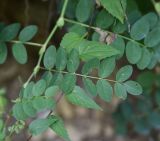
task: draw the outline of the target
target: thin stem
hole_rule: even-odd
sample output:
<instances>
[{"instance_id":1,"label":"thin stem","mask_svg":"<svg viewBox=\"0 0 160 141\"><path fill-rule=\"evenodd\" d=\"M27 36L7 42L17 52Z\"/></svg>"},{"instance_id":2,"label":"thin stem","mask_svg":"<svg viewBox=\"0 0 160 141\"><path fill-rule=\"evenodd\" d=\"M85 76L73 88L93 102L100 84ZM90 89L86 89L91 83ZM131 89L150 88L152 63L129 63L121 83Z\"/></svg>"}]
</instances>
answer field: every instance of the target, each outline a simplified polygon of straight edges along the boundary
<instances>
[{"instance_id":1,"label":"thin stem","mask_svg":"<svg viewBox=\"0 0 160 141\"><path fill-rule=\"evenodd\" d=\"M55 26L53 28L51 32L42 46L42 47L39 52L39 58L36 66L35 67L33 72L29 78L24 85L24 89L25 88L33 77L38 73L40 68L40 64L42 60L44 54L46 50L47 46L49 43L54 34L58 28L59 27L58 22L57 22ZM67 7L68 1L69 0L65 0L63 6L61 14L58 20L57 21L61 18L63 19L64 17L65 11Z\"/></svg>"},{"instance_id":2,"label":"thin stem","mask_svg":"<svg viewBox=\"0 0 160 141\"><path fill-rule=\"evenodd\" d=\"M99 80L107 80L107 81L116 83L119 82L119 83L121 82L109 79L97 77L88 75L85 75L77 73L73 73L65 71L61 71L53 69L49 71L56 72L66 74L71 74L82 77L87 78L89 78ZM49 70L45 68L43 68L45 67L40 67L40 69L45 70Z\"/></svg>"},{"instance_id":3,"label":"thin stem","mask_svg":"<svg viewBox=\"0 0 160 141\"><path fill-rule=\"evenodd\" d=\"M65 18L64 20L69 23L75 24L88 28L90 28L94 30L100 29L98 27L90 26L86 24L82 23L69 19ZM108 31L105 31L108 33L117 35L117 36L127 40L130 41L131 41L143 47L147 47L145 45L130 38L116 33L116 34L112 32ZM103 30L102 29L102 31L103 31Z\"/></svg>"},{"instance_id":4,"label":"thin stem","mask_svg":"<svg viewBox=\"0 0 160 141\"><path fill-rule=\"evenodd\" d=\"M65 0L63 6L60 17L64 17L65 12L67 7L68 1L69 0Z\"/></svg>"},{"instance_id":5,"label":"thin stem","mask_svg":"<svg viewBox=\"0 0 160 141\"><path fill-rule=\"evenodd\" d=\"M23 44L32 46L41 47L44 45L42 44L30 42L24 42L13 40L8 42L13 43L23 43Z\"/></svg>"},{"instance_id":6,"label":"thin stem","mask_svg":"<svg viewBox=\"0 0 160 141\"><path fill-rule=\"evenodd\" d=\"M45 42L43 46L45 46L45 49L46 47L50 41L51 39L58 27L58 25L56 24L51 32Z\"/></svg>"}]
</instances>

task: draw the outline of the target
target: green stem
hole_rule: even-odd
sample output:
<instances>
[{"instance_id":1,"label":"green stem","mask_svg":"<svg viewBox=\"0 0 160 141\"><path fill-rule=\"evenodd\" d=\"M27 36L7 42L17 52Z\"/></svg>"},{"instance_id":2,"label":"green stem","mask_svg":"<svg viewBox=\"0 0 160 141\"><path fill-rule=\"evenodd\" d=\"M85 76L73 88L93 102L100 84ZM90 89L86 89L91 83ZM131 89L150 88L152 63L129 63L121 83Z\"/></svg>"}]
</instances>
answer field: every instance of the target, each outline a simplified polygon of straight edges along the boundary
<instances>
[{"instance_id":1,"label":"green stem","mask_svg":"<svg viewBox=\"0 0 160 141\"><path fill-rule=\"evenodd\" d=\"M58 28L59 27L58 22L57 22L55 26L53 28L51 32L42 46L42 47L39 52L39 58L36 66L35 67L33 72L26 82L23 87L25 88L34 76L38 73L40 68L40 64L42 60L44 54L46 50L47 46L55 33ZM61 14L58 20L57 21L59 21L59 19L64 19L64 15L67 7L68 1L69 0L65 0L63 6Z\"/></svg>"},{"instance_id":2,"label":"green stem","mask_svg":"<svg viewBox=\"0 0 160 141\"><path fill-rule=\"evenodd\" d=\"M49 71L60 73L67 74L71 74L82 77L87 78L99 80L107 80L107 81L116 83L119 82L119 83L121 82L109 79L97 77L86 75L81 74L77 73L73 73L65 71L61 71L53 69ZM40 67L40 69L45 70L49 70L45 68L43 68L45 67Z\"/></svg>"},{"instance_id":3,"label":"green stem","mask_svg":"<svg viewBox=\"0 0 160 141\"><path fill-rule=\"evenodd\" d=\"M44 45L42 44L30 42L24 42L13 40L8 42L15 43L23 43L23 44L32 46L41 47Z\"/></svg>"},{"instance_id":4,"label":"green stem","mask_svg":"<svg viewBox=\"0 0 160 141\"><path fill-rule=\"evenodd\" d=\"M94 30L100 29L98 27L90 26L86 24L82 23L69 19L65 18L64 20L69 23L75 24L88 28L90 28ZM113 33L114 32L106 31L108 33L117 35L117 36L129 41L131 41L143 47L147 47L145 45L130 38L122 35ZM102 29L102 31L103 31L103 30Z\"/></svg>"},{"instance_id":5,"label":"green stem","mask_svg":"<svg viewBox=\"0 0 160 141\"><path fill-rule=\"evenodd\" d=\"M63 6L60 17L63 17L64 19L64 15L67 7L68 1L69 0L65 0Z\"/></svg>"}]
</instances>

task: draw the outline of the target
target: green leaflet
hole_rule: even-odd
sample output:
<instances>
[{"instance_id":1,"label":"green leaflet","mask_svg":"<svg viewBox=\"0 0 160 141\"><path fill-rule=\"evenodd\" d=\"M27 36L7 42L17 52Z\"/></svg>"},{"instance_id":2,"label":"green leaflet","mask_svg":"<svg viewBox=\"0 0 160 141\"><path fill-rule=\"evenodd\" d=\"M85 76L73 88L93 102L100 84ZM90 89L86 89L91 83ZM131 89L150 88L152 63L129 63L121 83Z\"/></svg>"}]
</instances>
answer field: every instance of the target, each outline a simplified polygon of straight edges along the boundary
<instances>
[{"instance_id":1,"label":"green leaflet","mask_svg":"<svg viewBox=\"0 0 160 141\"><path fill-rule=\"evenodd\" d=\"M45 67L45 68L49 69L49 70L53 68L56 61L56 50L55 46L51 45L50 47L49 45L49 49L48 47L44 55L43 63Z\"/></svg>"},{"instance_id":2,"label":"green leaflet","mask_svg":"<svg viewBox=\"0 0 160 141\"><path fill-rule=\"evenodd\" d=\"M111 46L120 52L118 53L120 54L116 55L116 59L118 59L122 58L125 50L125 43L124 39L123 39L119 37L117 37L111 45Z\"/></svg>"},{"instance_id":3,"label":"green leaflet","mask_svg":"<svg viewBox=\"0 0 160 141\"><path fill-rule=\"evenodd\" d=\"M97 90L96 85L92 82L93 81L88 78L83 78L83 84L85 88L85 89L87 92L88 93L92 96L94 97L97 96Z\"/></svg>"},{"instance_id":4,"label":"green leaflet","mask_svg":"<svg viewBox=\"0 0 160 141\"><path fill-rule=\"evenodd\" d=\"M100 34L96 32L95 31L92 35L92 41L99 41L100 38Z\"/></svg>"},{"instance_id":5,"label":"green leaflet","mask_svg":"<svg viewBox=\"0 0 160 141\"><path fill-rule=\"evenodd\" d=\"M28 60L27 51L24 45L20 43L17 43L13 45L12 50L13 55L17 62L21 64L25 64L27 61Z\"/></svg>"},{"instance_id":6,"label":"green leaflet","mask_svg":"<svg viewBox=\"0 0 160 141\"><path fill-rule=\"evenodd\" d=\"M149 24L150 25L150 29L152 29L155 25L156 27L156 25L158 21L158 16L153 12L149 12L149 13L143 16L142 18L146 20Z\"/></svg>"},{"instance_id":7,"label":"green leaflet","mask_svg":"<svg viewBox=\"0 0 160 141\"><path fill-rule=\"evenodd\" d=\"M114 70L116 65L115 58L116 57L109 57L111 58L107 58L103 60L100 64L100 66L98 70L98 75L102 78L108 77L113 71Z\"/></svg>"},{"instance_id":8,"label":"green leaflet","mask_svg":"<svg viewBox=\"0 0 160 141\"><path fill-rule=\"evenodd\" d=\"M129 79L132 74L133 70L132 66L128 65L127 65L123 67L119 69L119 70L116 75L116 81L122 82L127 80L128 79Z\"/></svg>"},{"instance_id":9,"label":"green leaflet","mask_svg":"<svg viewBox=\"0 0 160 141\"><path fill-rule=\"evenodd\" d=\"M6 61L8 52L6 44L2 42L0 42L0 64L2 64Z\"/></svg>"},{"instance_id":10,"label":"green leaflet","mask_svg":"<svg viewBox=\"0 0 160 141\"><path fill-rule=\"evenodd\" d=\"M119 34L120 33L124 33L127 29L127 23L126 22L124 23L120 23L122 22L118 21L115 23L116 24L112 26L112 30L114 33L118 33Z\"/></svg>"},{"instance_id":11,"label":"green leaflet","mask_svg":"<svg viewBox=\"0 0 160 141\"><path fill-rule=\"evenodd\" d=\"M76 85L72 93L66 95L66 99L71 103L75 105L80 106L85 108L89 108L98 110L102 110L100 106L95 103L90 97L86 95L82 88L81 88L77 86Z\"/></svg>"},{"instance_id":12,"label":"green leaflet","mask_svg":"<svg viewBox=\"0 0 160 141\"><path fill-rule=\"evenodd\" d=\"M60 85L63 79L63 75L60 73L55 73L53 76L51 83L51 85Z\"/></svg>"},{"instance_id":13,"label":"green leaflet","mask_svg":"<svg viewBox=\"0 0 160 141\"><path fill-rule=\"evenodd\" d=\"M160 37L159 39L160 35L160 27L155 27L151 32L150 31L144 41L145 45L149 47L154 47L160 43Z\"/></svg>"},{"instance_id":14,"label":"green leaflet","mask_svg":"<svg viewBox=\"0 0 160 141\"><path fill-rule=\"evenodd\" d=\"M66 34L63 38L62 43L61 41L61 46L67 50L67 52L69 52L74 48L76 48L78 50L80 57L83 61L87 61L94 58L102 59L104 58L113 56L119 54L119 52L118 50L113 48L112 46L104 44L105 43L101 43L96 41L89 41L84 39L77 34L75 33L70 33Z\"/></svg>"},{"instance_id":15,"label":"green leaflet","mask_svg":"<svg viewBox=\"0 0 160 141\"><path fill-rule=\"evenodd\" d=\"M69 73L65 75L61 84L60 85L61 90L66 94L67 94L71 93L75 86L76 82L76 76L73 74L69 74Z\"/></svg>"},{"instance_id":16,"label":"green leaflet","mask_svg":"<svg viewBox=\"0 0 160 141\"><path fill-rule=\"evenodd\" d=\"M39 96L43 94L46 88L46 81L42 79L38 81L33 87L32 92L34 96Z\"/></svg>"},{"instance_id":17,"label":"green leaflet","mask_svg":"<svg viewBox=\"0 0 160 141\"><path fill-rule=\"evenodd\" d=\"M28 117L25 113L23 109L23 104L19 102L20 103L16 103L13 107L12 112L13 112L13 116L18 120L24 120L28 118Z\"/></svg>"},{"instance_id":18,"label":"green leaflet","mask_svg":"<svg viewBox=\"0 0 160 141\"><path fill-rule=\"evenodd\" d=\"M68 71L74 73L72 72L76 72L77 68L78 69L80 61L79 58L79 54L77 50L75 49L74 49L70 52L69 57L67 64L67 69Z\"/></svg>"},{"instance_id":19,"label":"green leaflet","mask_svg":"<svg viewBox=\"0 0 160 141\"><path fill-rule=\"evenodd\" d=\"M57 86L50 86L52 87L48 87L45 92L45 96L50 97L55 96L59 91L59 87Z\"/></svg>"},{"instance_id":20,"label":"green leaflet","mask_svg":"<svg viewBox=\"0 0 160 141\"><path fill-rule=\"evenodd\" d=\"M56 61L56 69L62 71L60 70L64 70L66 66L67 62L67 56L66 52L64 48L60 47L57 52Z\"/></svg>"},{"instance_id":21,"label":"green leaflet","mask_svg":"<svg viewBox=\"0 0 160 141\"><path fill-rule=\"evenodd\" d=\"M114 21L114 19L107 11L103 9L104 10L101 10L98 14L96 18L96 26L102 28L102 29L106 29L112 25Z\"/></svg>"},{"instance_id":22,"label":"green leaflet","mask_svg":"<svg viewBox=\"0 0 160 141\"><path fill-rule=\"evenodd\" d=\"M46 83L47 87L51 85L51 80L52 82L53 75L50 71L46 71L42 76L41 78L46 81Z\"/></svg>"},{"instance_id":23,"label":"green leaflet","mask_svg":"<svg viewBox=\"0 0 160 141\"><path fill-rule=\"evenodd\" d=\"M126 0L100 0L101 3L104 8L110 13L117 18L123 23L124 21L126 7L127 3L126 5Z\"/></svg>"},{"instance_id":24,"label":"green leaflet","mask_svg":"<svg viewBox=\"0 0 160 141\"><path fill-rule=\"evenodd\" d=\"M89 18L94 5L92 4L94 4L93 0L79 0L79 1L76 8L76 19L77 17L78 21L83 22L87 21Z\"/></svg>"},{"instance_id":25,"label":"green leaflet","mask_svg":"<svg viewBox=\"0 0 160 141\"><path fill-rule=\"evenodd\" d=\"M141 58L142 54L142 49L139 45L134 43L135 42L129 41L126 46L126 53L127 61L128 59L129 63L134 64L138 63Z\"/></svg>"},{"instance_id":26,"label":"green leaflet","mask_svg":"<svg viewBox=\"0 0 160 141\"><path fill-rule=\"evenodd\" d=\"M31 83L27 83L29 84L27 85L22 93L24 94L22 95L24 99L25 98L28 99L33 97L33 95L32 91L34 84L35 86L34 82L29 82Z\"/></svg>"},{"instance_id":27,"label":"green leaflet","mask_svg":"<svg viewBox=\"0 0 160 141\"><path fill-rule=\"evenodd\" d=\"M137 21L136 22L131 28L131 30L130 34L131 38L133 38L135 40L141 40L145 38L149 32L150 27L149 22L148 22L144 19L142 18Z\"/></svg>"},{"instance_id":28,"label":"green leaflet","mask_svg":"<svg viewBox=\"0 0 160 141\"><path fill-rule=\"evenodd\" d=\"M25 101L25 99L22 103L23 109L25 114L29 117L34 117L35 116L37 112L35 108L34 110L34 108L31 101Z\"/></svg>"},{"instance_id":29,"label":"green leaflet","mask_svg":"<svg viewBox=\"0 0 160 141\"><path fill-rule=\"evenodd\" d=\"M126 88L127 92L133 95L140 95L142 92L143 91L141 85L138 83L134 81L128 80L130 81L125 82L124 85Z\"/></svg>"},{"instance_id":30,"label":"green leaflet","mask_svg":"<svg viewBox=\"0 0 160 141\"><path fill-rule=\"evenodd\" d=\"M141 58L137 64L137 67L141 70L145 69L149 64L151 59L152 55L147 48L143 48L142 50L142 54Z\"/></svg>"},{"instance_id":31,"label":"green leaflet","mask_svg":"<svg viewBox=\"0 0 160 141\"><path fill-rule=\"evenodd\" d=\"M37 112L40 112L46 109L46 103L45 98L41 97L37 97L32 100L33 108L35 108Z\"/></svg>"},{"instance_id":32,"label":"green leaflet","mask_svg":"<svg viewBox=\"0 0 160 141\"><path fill-rule=\"evenodd\" d=\"M19 35L19 40L23 42L25 42L30 40L34 37L38 30L38 27L34 25L28 25L30 26L25 26L27 27L23 28Z\"/></svg>"},{"instance_id":33,"label":"green leaflet","mask_svg":"<svg viewBox=\"0 0 160 141\"><path fill-rule=\"evenodd\" d=\"M61 47L65 48L68 53L74 48L78 48L78 47L80 44L84 39L79 35L77 33L69 32L70 33L66 33L63 38L60 44Z\"/></svg>"},{"instance_id":34,"label":"green leaflet","mask_svg":"<svg viewBox=\"0 0 160 141\"><path fill-rule=\"evenodd\" d=\"M50 126L50 127L57 135L61 137L66 141L71 141L69 137L68 133L64 125L64 123L60 117L56 116L50 116L49 119L50 121L54 121L53 122Z\"/></svg>"},{"instance_id":35,"label":"green leaflet","mask_svg":"<svg viewBox=\"0 0 160 141\"><path fill-rule=\"evenodd\" d=\"M114 91L116 96L123 99L124 101L127 97L127 92L125 86L122 84L117 82L117 83L114 84Z\"/></svg>"},{"instance_id":36,"label":"green leaflet","mask_svg":"<svg viewBox=\"0 0 160 141\"><path fill-rule=\"evenodd\" d=\"M37 119L33 121L32 121L30 125L29 126L29 130L32 135L38 135L42 133L48 129L51 123L50 122L48 119Z\"/></svg>"},{"instance_id":37,"label":"green leaflet","mask_svg":"<svg viewBox=\"0 0 160 141\"><path fill-rule=\"evenodd\" d=\"M74 25L69 28L69 32L73 32L81 36L85 35L85 34L87 31L85 27L78 25Z\"/></svg>"},{"instance_id":38,"label":"green leaflet","mask_svg":"<svg viewBox=\"0 0 160 141\"><path fill-rule=\"evenodd\" d=\"M98 68L99 68L100 62L98 59L94 58L95 59L92 59L86 62L83 66L82 70L82 74L88 75L93 69Z\"/></svg>"},{"instance_id":39,"label":"green leaflet","mask_svg":"<svg viewBox=\"0 0 160 141\"><path fill-rule=\"evenodd\" d=\"M21 26L20 25L19 23L13 23L15 24L11 24L3 28L0 33L0 41L9 41L15 38L17 35L19 31Z\"/></svg>"},{"instance_id":40,"label":"green leaflet","mask_svg":"<svg viewBox=\"0 0 160 141\"><path fill-rule=\"evenodd\" d=\"M108 81L104 80L98 80L97 83L96 87L97 85L97 91L101 99L107 102L110 102L112 100L112 96L113 92L112 87Z\"/></svg>"},{"instance_id":41,"label":"green leaflet","mask_svg":"<svg viewBox=\"0 0 160 141\"><path fill-rule=\"evenodd\" d=\"M55 106L56 105L54 100L50 98L40 97L36 97L32 100L33 108L35 108L37 112L39 112L43 111L47 109L53 109Z\"/></svg>"}]
</instances>

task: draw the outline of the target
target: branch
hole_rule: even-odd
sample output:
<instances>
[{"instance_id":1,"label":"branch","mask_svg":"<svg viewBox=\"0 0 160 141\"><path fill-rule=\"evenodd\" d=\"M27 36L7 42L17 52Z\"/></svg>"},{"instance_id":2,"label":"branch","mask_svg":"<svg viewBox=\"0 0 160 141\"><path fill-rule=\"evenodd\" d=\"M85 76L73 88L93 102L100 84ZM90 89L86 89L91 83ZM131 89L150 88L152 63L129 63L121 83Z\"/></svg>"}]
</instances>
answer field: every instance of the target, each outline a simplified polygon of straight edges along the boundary
<instances>
[{"instance_id":1,"label":"branch","mask_svg":"<svg viewBox=\"0 0 160 141\"><path fill-rule=\"evenodd\" d=\"M64 22L63 19L64 21L64 16L66 8L67 8L68 0L65 0L63 6L61 14L58 20L57 21L56 25L54 26L51 32L46 40L42 46L42 47L39 52L39 58L37 64L34 68L33 72L30 76L28 80L26 82L23 87L25 88L33 77L38 73L40 68L40 64L42 60L42 58L46 50L47 46L49 43L54 34L58 28L58 27L63 26L64 26L64 24L60 25L59 26L59 21L63 20L61 21Z\"/></svg>"},{"instance_id":2,"label":"branch","mask_svg":"<svg viewBox=\"0 0 160 141\"><path fill-rule=\"evenodd\" d=\"M50 70L48 71L56 72L66 74L71 74L81 77L94 79L99 80L108 80L106 81L117 83L117 82L120 83L121 83L121 82L109 79L97 77L86 75L81 74L77 73L73 73L65 71L60 71L53 69ZM47 69L43 67L40 67L40 69L44 70L48 70L47 71L49 70Z\"/></svg>"},{"instance_id":3,"label":"branch","mask_svg":"<svg viewBox=\"0 0 160 141\"><path fill-rule=\"evenodd\" d=\"M75 24L88 28L90 28L94 30L100 29L98 27L90 26L86 24L82 23L69 19L65 18L64 20L69 23ZM101 29L103 31L108 33L117 35L117 36L129 41L131 41L143 47L148 47L146 46L145 45L130 38L119 34L114 33L110 31L105 31Z\"/></svg>"}]
</instances>

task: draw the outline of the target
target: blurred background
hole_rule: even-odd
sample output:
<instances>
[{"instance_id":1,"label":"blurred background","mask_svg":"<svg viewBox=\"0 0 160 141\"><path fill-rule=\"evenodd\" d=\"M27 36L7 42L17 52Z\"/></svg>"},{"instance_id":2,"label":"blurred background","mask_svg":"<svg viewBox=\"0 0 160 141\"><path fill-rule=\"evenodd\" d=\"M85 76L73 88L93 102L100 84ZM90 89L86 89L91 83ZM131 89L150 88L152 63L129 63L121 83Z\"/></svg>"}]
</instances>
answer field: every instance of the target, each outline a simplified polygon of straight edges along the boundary
<instances>
[{"instance_id":1,"label":"blurred background","mask_svg":"<svg viewBox=\"0 0 160 141\"><path fill-rule=\"evenodd\" d=\"M160 141L160 68L158 64L153 70L145 70L141 72L134 65L134 73L133 78L138 80L144 88L144 94L138 97L132 96L128 96L127 100L122 101L115 97L111 103L105 103L98 99L97 100L104 110L103 112L100 111L88 110L71 105L62 99L58 105L57 112L64 120L70 136L73 141ZM22 26L33 24L39 26L39 32L34 41L38 43L43 43L56 21L62 5L63 0L0 0L0 22L7 24L18 22L22 24ZM6 115L12 105L12 100L16 99L18 96L20 88L31 73L37 61L39 48L28 46L27 50L29 54L29 62L25 65L20 65L15 61L10 53L5 65L0 65L0 115L2 112ZM152 11L155 12L153 1L149 0L128 0L128 11L134 12L132 21L135 21L145 14ZM67 24L63 29L57 31L51 42L58 47L63 35L68 31L77 31L78 26L73 28L73 25ZM63 141L50 131L48 131L42 135L31 139L34 141ZM75 11L77 0L70 0L70 5L67 10L66 15L68 18L75 19ZM95 7L87 24L94 25L94 20L101 7ZM15 135L11 141L19 141L26 140L28 135L24 132L19 135ZM119 60L117 67L120 67L128 63L124 57ZM89 34L88 38L92 39L93 30L85 29ZM120 33L125 34L126 28L121 27L125 29Z\"/></svg>"}]
</instances>

